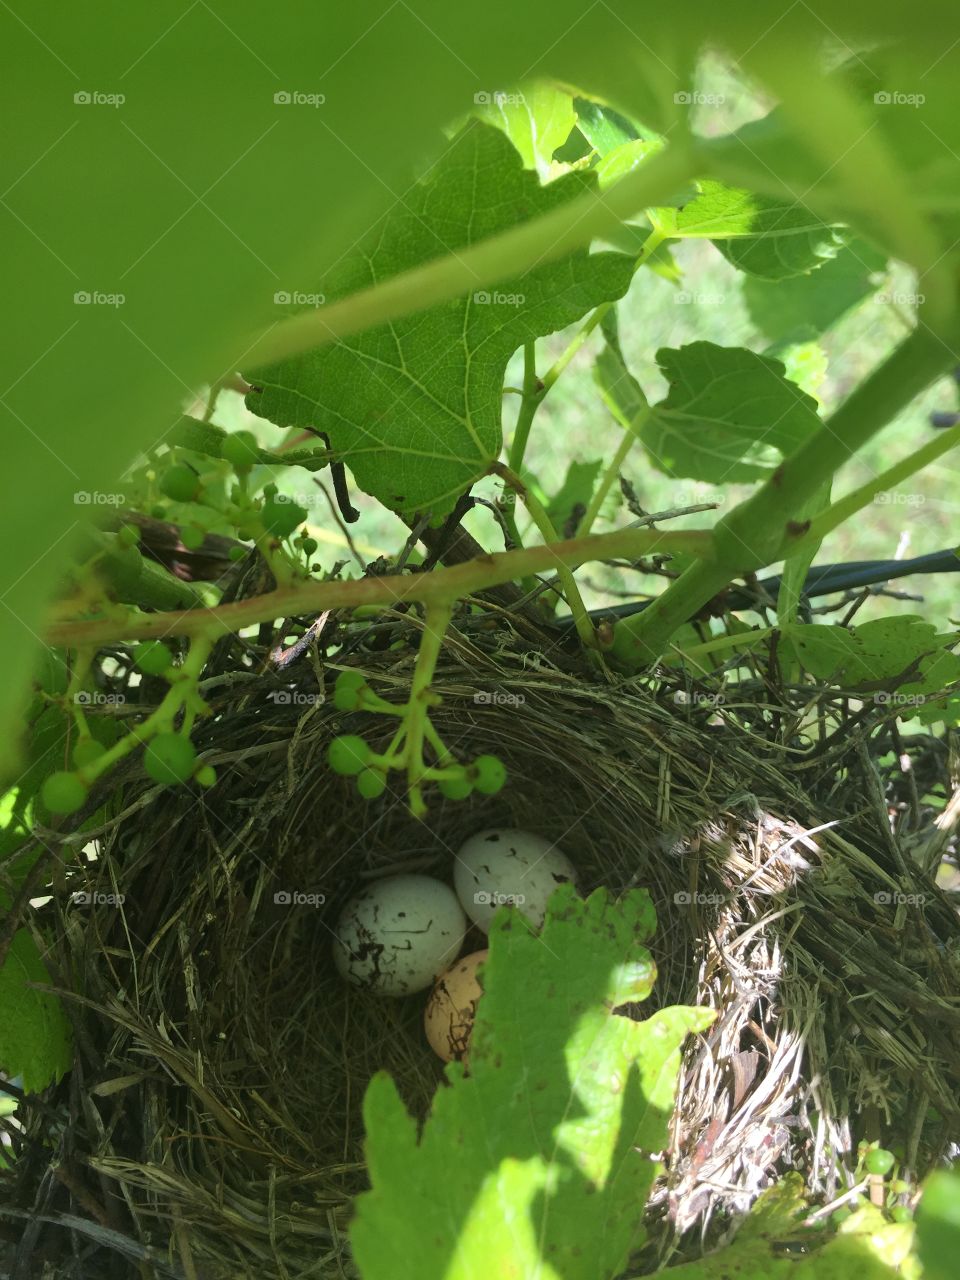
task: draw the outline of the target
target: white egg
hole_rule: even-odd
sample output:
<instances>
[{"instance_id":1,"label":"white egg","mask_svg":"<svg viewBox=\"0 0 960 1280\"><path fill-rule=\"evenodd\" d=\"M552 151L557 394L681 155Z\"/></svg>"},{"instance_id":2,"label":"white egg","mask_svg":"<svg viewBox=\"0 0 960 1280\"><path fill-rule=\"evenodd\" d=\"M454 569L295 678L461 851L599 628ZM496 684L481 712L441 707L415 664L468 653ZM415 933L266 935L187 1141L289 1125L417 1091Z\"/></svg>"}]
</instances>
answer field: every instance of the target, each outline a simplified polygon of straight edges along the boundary
<instances>
[{"instance_id":1,"label":"white egg","mask_svg":"<svg viewBox=\"0 0 960 1280\"><path fill-rule=\"evenodd\" d=\"M461 848L455 860L454 882L459 900L470 919L488 933L495 911L502 905L515 905L538 929L544 922L548 900L558 885L568 882L576 883L576 871L569 859L556 845L541 836L515 829L504 828L484 830L468 839Z\"/></svg>"},{"instance_id":2,"label":"white egg","mask_svg":"<svg viewBox=\"0 0 960 1280\"><path fill-rule=\"evenodd\" d=\"M341 915L335 931L334 960L339 973L350 983L384 995L402 996L418 992L430 986L434 978L454 961L459 952L466 930L466 920L453 891L440 881L421 875L401 875L376 881L350 900Z\"/></svg>"}]
</instances>

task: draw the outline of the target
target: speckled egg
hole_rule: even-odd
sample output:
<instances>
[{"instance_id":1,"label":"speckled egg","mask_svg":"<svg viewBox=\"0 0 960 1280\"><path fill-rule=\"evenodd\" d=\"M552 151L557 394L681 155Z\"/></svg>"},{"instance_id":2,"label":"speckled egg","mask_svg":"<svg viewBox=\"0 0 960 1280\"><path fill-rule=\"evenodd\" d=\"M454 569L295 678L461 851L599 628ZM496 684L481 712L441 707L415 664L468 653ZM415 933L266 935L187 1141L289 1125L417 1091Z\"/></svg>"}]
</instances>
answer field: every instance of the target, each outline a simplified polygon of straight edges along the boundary
<instances>
[{"instance_id":1,"label":"speckled egg","mask_svg":"<svg viewBox=\"0 0 960 1280\"><path fill-rule=\"evenodd\" d=\"M478 1002L483 992L478 976L478 968L487 958L489 952L485 949L461 958L438 978L426 1007L424 1021L426 1037L430 1046L443 1061L459 1060L465 1058L468 1052Z\"/></svg>"},{"instance_id":2,"label":"speckled egg","mask_svg":"<svg viewBox=\"0 0 960 1280\"><path fill-rule=\"evenodd\" d=\"M543 924L548 900L558 885L568 882L576 883L576 871L568 857L552 842L538 835L511 828L495 828L479 832L464 843L455 859L454 882L458 898L469 918L485 932L489 931L494 913L502 905L514 905L538 928Z\"/></svg>"},{"instance_id":3,"label":"speckled egg","mask_svg":"<svg viewBox=\"0 0 960 1280\"><path fill-rule=\"evenodd\" d=\"M425 990L437 975L448 967L459 952L468 925L454 892L444 883L424 875L401 875L378 880L352 898L343 911L335 929L334 959L337 970L349 983L383 995L403 996Z\"/></svg>"}]
</instances>

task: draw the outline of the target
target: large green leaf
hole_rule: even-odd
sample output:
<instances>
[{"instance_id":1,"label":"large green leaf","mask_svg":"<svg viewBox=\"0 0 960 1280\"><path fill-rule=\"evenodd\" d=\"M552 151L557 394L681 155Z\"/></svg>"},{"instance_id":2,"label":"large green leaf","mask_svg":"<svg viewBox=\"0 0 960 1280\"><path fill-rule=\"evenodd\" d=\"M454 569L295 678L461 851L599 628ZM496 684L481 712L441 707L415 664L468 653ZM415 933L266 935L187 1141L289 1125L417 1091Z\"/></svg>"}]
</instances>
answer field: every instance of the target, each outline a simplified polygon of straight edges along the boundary
<instances>
[{"instance_id":1,"label":"large green leaf","mask_svg":"<svg viewBox=\"0 0 960 1280\"><path fill-rule=\"evenodd\" d=\"M626 1002L646 999L653 985L654 967L646 947L655 923L647 893L634 891L616 904L602 888L583 903L567 885L555 893L540 937L515 913L501 912L493 926L470 1057L470 1077L458 1064L447 1068L448 1087L439 1089L420 1138L389 1077L375 1076L364 1101L371 1191L359 1198L351 1237L365 1280L483 1280L503 1276L599 1280L619 1274L643 1236L642 1209L657 1170L655 1154L665 1147L683 1041L689 1032L707 1027L714 1016L707 1010L666 1008L641 1023L613 1012Z\"/></svg>"},{"instance_id":2,"label":"large green leaf","mask_svg":"<svg viewBox=\"0 0 960 1280\"><path fill-rule=\"evenodd\" d=\"M596 304L623 295L634 271L629 256L582 251L522 276L277 365L247 373L258 389L247 398L251 409L277 423L321 429L351 468L359 486L402 514L429 511L442 516L466 488L486 471L500 451L502 387L507 361L521 344L577 320ZM317 287L327 299L336 299L440 255L456 251L573 198L595 183L592 173L572 173L542 188L502 132L476 122L467 126L432 170Z\"/></svg>"},{"instance_id":3,"label":"large green leaf","mask_svg":"<svg viewBox=\"0 0 960 1280\"><path fill-rule=\"evenodd\" d=\"M667 397L655 405L640 434L655 464L668 474L717 484L763 478L777 465L781 456L792 451L820 426L815 402L785 377L782 363L741 348L725 348L706 342L696 342L679 349L661 349L656 358L670 385Z\"/></svg>"}]
</instances>

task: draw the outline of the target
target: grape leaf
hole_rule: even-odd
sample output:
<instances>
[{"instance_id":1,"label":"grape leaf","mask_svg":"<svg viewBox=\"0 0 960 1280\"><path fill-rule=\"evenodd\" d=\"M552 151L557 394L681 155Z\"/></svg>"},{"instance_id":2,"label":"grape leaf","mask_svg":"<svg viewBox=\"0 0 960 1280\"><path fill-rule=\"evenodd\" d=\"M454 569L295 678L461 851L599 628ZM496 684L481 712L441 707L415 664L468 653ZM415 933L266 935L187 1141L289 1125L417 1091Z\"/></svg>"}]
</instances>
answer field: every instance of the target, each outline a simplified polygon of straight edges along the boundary
<instances>
[{"instance_id":1,"label":"grape leaf","mask_svg":"<svg viewBox=\"0 0 960 1280\"><path fill-rule=\"evenodd\" d=\"M812 272L773 282L746 275L743 281L743 294L753 323L773 341L806 341L822 334L875 289L870 277L886 268L885 256L865 242L857 240L842 248L836 256Z\"/></svg>"},{"instance_id":2,"label":"grape leaf","mask_svg":"<svg viewBox=\"0 0 960 1280\"><path fill-rule=\"evenodd\" d=\"M746 273L770 280L777 280L806 273L837 254L844 242L840 229L827 223L800 203L786 198L776 199L726 185L713 180L703 180L698 195L677 210L657 210L655 221L667 235L678 238L710 238L734 266Z\"/></svg>"},{"instance_id":3,"label":"grape leaf","mask_svg":"<svg viewBox=\"0 0 960 1280\"><path fill-rule=\"evenodd\" d=\"M872 695L878 706L887 706L928 722L943 719L953 722L960 714L960 657L951 651L958 641L955 635L939 635L935 627L916 615L904 615L873 620L856 627L846 628L821 624L795 625L781 628L781 653L793 655L812 676Z\"/></svg>"},{"instance_id":4,"label":"grape leaf","mask_svg":"<svg viewBox=\"0 0 960 1280\"><path fill-rule=\"evenodd\" d=\"M248 374L257 389L247 397L251 410L283 426L313 427L327 433L361 488L401 514L430 511L444 515L467 487L484 473L501 449L501 391L507 362L520 345L575 321L598 303L620 297L629 285L634 265L626 255L581 251L523 276L362 333L356 337ZM410 191L321 285L326 300L336 299L436 257L470 245L580 195L596 183L592 173L571 173L542 188L502 132L473 121L462 131L428 177Z\"/></svg>"},{"instance_id":5,"label":"grape leaf","mask_svg":"<svg viewBox=\"0 0 960 1280\"><path fill-rule=\"evenodd\" d=\"M658 365L671 385L667 397L655 405L641 432L641 438L657 467L670 475L717 483L752 480L764 477L778 464L781 456L792 451L820 426L815 401L786 379L782 363L741 348L728 348L701 341L676 349L661 349L657 354Z\"/></svg>"},{"instance_id":6,"label":"grape leaf","mask_svg":"<svg viewBox=\"0 0 960 1280\"><path fill-rule=\"evenodd\" d=\"M845 1280L852 1274L863 1280L920 1280L920 1269L911 1251L914 1233L913 1223L889 1222L883 1211L870 1204L857 1208L835 1233L819 1228L803 1228L799 1220L807 1210L801 1176L790 1172L781 1181L763 1192L740 1226L732 1243L697 1260L668 1269L672 1280L819 1280Z\"/></svg>"},{"instance_id":7,"label":"grape leaf","mask_svg":"<svg viewBox=\"0 0 960 1280\"><path fill-rule=\"evenodd\" d=\"M649 131L641 129L608 105L578 96L573 99L579 129L599 156L604 157L624 144L642 137L652 139L655 135Z\"/></svg>"},{"instance_id":8,"label":"grape leaf","mask_svg":"<svg viewBox=\"0 0 960 1280\"><path fill-rule=\"evenodd\" d=\"M577 120L572 95L543 82L536 82L515 93L497 92L481 95L490 99L479 107L477 114L482 121L501 130L510 140L521 156L525 168L537 170L543 178L550 172L555 151L565 143Z\"/></svg>"},{"instance_id":9,"label":"grape leaf","mask_svg":"<svg viewBox=\"0 0 960 1280\"><path fill-rule=\"evenodd\" d=\"M643 1235L642 1208L658 1168L654 1157L666 1144L683 1042L688 1033L708 1026L713 1016L709 1010L665 1008L641 1023L613 1011L626 1002L646 999L652 987L655 967L645 946L656 922L647 893L634 890L617 903L601 888L584 901L566 884L554 893L540 937L519 916L504 909L494 921L471 1049L469 1078L458 1063L446 1068L448 1087L439 1090L420 1138L389 1076L375 1076L364 1099L371 1191L358 1198L350 1239L365 1280L486 1280L493 1276L561 1277L565 1280L599 1280L619 1274Z\"/></svg>"},{"instance_id":10,"label":"grape leaf","mask_svg":"<svg viewBox=\"0 0 960 1280\"><path fill-rule=\"evenodd\" d=\"M0 1067L9 1076L22 1076L24 1089L29 1092L40 1090L63 1075L72 1062L71 1028L56 996L32 988L29 983L49 985L51 979L33 936L27 929L20 929L14 935L6 958L0 970Z\"/></svg>"}]
</instances>

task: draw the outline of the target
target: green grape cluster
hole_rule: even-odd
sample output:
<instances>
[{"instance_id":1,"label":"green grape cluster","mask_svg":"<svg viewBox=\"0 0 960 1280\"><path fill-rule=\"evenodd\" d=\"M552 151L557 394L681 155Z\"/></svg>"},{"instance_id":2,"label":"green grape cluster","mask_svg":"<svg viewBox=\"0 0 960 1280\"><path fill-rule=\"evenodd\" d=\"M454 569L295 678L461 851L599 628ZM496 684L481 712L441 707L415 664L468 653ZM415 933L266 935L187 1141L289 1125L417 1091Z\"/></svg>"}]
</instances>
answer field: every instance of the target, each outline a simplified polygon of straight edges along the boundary
<instances>
[{"instance_id":1,"label":"green grape cluster","mask_svg":"<svg viewBox=\"0 0 960 1280\"><path fill-rule=\"evenodd\" d=\"M171 732L157 734L148 744L144 754L144 768L148 775L157 782L166 785L174 785L188 781L193 774L196 763L196 751L190 739L182 734Z\"/></svg>"},{"instance_id":2,"label":"green grape cluster","mask_svg":"<svg viewBox=\"0 0 960 1280\"><path fill-rule=\"evenodd\" d=\"M330 742L327 749L328 764L336 774L355 777L358 792L364 799L376 799L385 792L387 774L391 768L402 769L408 765L402 727L391 747L382 755L376 754L363 737L353 734L340 735ZM464 800L475 792L485 795L497 794L505 784L507 775L503 762L496 756L483 754L468 764L449 763L450 754L431 728L432 741L439 757L438 766L424 770L423 780L435 782L442 796L451 800ZM346 713L365 711L391 715L404 720L409 713L409 706L389 703L373 690L362 673L354 670L340 672L334 686L332 701L337 710Z\"/></svg>"}]
</instances>

